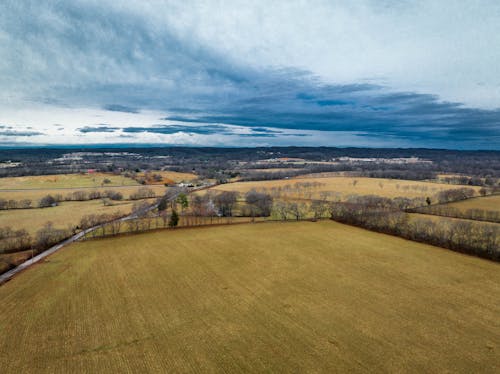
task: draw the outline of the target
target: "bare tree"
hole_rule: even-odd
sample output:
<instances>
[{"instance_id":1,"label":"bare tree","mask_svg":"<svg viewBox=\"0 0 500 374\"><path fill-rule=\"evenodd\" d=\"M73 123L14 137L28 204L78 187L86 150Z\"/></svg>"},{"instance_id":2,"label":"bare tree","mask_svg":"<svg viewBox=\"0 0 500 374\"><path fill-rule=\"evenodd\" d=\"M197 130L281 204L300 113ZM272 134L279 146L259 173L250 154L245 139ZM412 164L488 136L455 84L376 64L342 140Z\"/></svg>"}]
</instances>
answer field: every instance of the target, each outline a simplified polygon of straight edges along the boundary
<instances>
[{"instance_id":1,"label":"bare tree","mask_svg":"<svg viewBox=\"0 0 500 374\"><path fill-rule=\"evenodd\" d=\"M236 204L238 196L238 192L232 191L224 191L215 196L214 203L220 214L224 217L231 217L233 214L233 209Z\"/></svg>"},{"instance_id":2,"label":"bare tree","mask_svg":"<svg viewBox=\"0 0 500 374\"><path fill-rule=\"evenodd\" d=\"M276 213L276 214L281 220L286 221L288 217L288 205L286 201L279 200L274 203L273 209Z\"/></svg>"},{"instance_id":3,"label":"bare tree","mask_svg":"<svg viewBox=\"0 0 500 374\"><path fill-rule=\"evenodd\" d=\"M326 201L317 200L313 200L310 206L310 208L313 213L315 219L316 219L324 217L328 210L328 205Z\"/></svg>"},{"instance_id":4,"label":"bare tree","mask_svg":"<svg viewBox=\"0 0 500 374\"><path fill-rule=\"evenodd\" d=\"M307 207L304 203L290 202L292 203L288 203L288 211L297 221L303 218L307 213Z\"/></svg>"},{"instance_id":5,"label":"bare tree","mask_svg":"<svg viewBox=\"0 0 500 374\"><path fill-rule=\"evenodd\" d=\"M46 195L46 196L39 200L39 204L37 205L41 208L57 206L57 201L54 196L50 195Z\"/></svg>"},{"instance_id":6,"label":"bare tree","mask_svg":"<svg viewBox=\"0 0 500 374\"><path fill-rule=\"evenodd\" d=\"M270 216L273 202L272 196L266 193L260 193L255 190L251 190L245 194L245 201L250 210L250 214L252 217L259 216L263 216L265 217Z\"/></svg>"}]
</instances>

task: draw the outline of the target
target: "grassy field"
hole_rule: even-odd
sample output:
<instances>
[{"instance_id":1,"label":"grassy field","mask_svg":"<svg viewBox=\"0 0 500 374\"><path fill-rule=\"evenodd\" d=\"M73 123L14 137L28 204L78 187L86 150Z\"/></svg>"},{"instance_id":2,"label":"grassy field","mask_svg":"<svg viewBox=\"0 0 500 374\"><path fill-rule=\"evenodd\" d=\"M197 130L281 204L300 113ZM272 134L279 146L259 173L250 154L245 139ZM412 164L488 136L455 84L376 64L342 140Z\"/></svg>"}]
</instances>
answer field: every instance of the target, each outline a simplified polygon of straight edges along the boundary
<instances>
[{"instance_id":1,"label":"grassy field","mask_svg":"<svg viewBox=\"0 0 500 374\"><path fill-rule=\"evenodd\" d=\"M327 221L314 223L270 223L173 230L80 243L70 246L0 287L0 365L3 373L36 372L347 372L491 372L500 372L500 264Z\"/></svg>"},{"instance_id":2,"label":"grassy field","mask_svg":"<svg viewBox=\"0 0 500 374\"><path fill-rule=\"evenodd\" d=\"M303 169L297 168L277 168L279 167L275 168L255 169L254 168L250 169L241 169L243 170L241 171L253 173L251 172L258 173L271 173L284 172L299 171Z\"/></svg>"},{"instance_id":3,"label":"grassy field","mask_svg":"<svg viewBox=\"0 0 500 374\"><path fill-rule=\"evenodd\" d=\"M68 188L89 187L97 187L122 186L139 185L135 180L118 175L99 173L92 173L90 174L72 174L50 175L37 176L15 177L0 178L0 190L23 189L36 189ZM110 183L104 184L104 179L108 179Z\"/></svg>"},{"instance_id":4,"label":"grassy field","mask_svg":"<svg viewBox=\"0 0 500 374\"><path fill-rule=\"evenodd\" d=\"M468 209L479 209L491 211L500 211L500 195L494 195L492 196L488 196L475 198L448 204L446 205L449 206L454 207L464 211Z\"/></svg>"},{"instance_id":5,"label":"grassy field","mask_svg":"<svg viewBox=\"0 0 500 374\"><path fill-rule=\"evenodd\" d=\"M192 228L202 226L215 226L231 224L236 224L271 221L271 218L265 217L256 217L252 219L252 217L202 217L186 216L180 215L177 227L188 227ZM84 238L87 239L92 239L109 236L115 236L118 234L134 233L134 224L130 225L132 221L128 221L113 229L109 224L97 230L88 233ZM144 218L132 220L133 222L139 222L139 227L145 227L140 231L145 232L160 229L167 229L169 216L167 216L167 221L163 221L160 215L159 216Z\"/></svg>"},{"instance_id":6,"label":"grassy field","mask_svg":"<svg viewBox=\"0 0 500 374\"><path fill-rule=\"evenodd\" d=\"M441 224L447 224L448 222L465 221L465 222L469 221L475 224L480 225L490 225L498 227L500 223L484 221L468 219L464 218L457 218L435 215L431 214L417 213L407 213L410 219L416 218L414 219L422 218L429 219L437 223Z\"/></svg>"},{"instance_id":7,"label":"grassy field","mask_svg":"<svg viewBox=\"0 0 500 374\"><path fill-rule=\"evenodd\" d=\"M32 256L32 251L30 250L26 250L28 251L24 251L13 253L7 253L9 254L0 253L0 274L8 270L12 267L11 264L15 264L16 265L21 263L27 260Z\"/></svg>"},{"instance_id":8,"label":"grassy field","mask_svg":"<svg viewBox=\"0 0 500 374\"><path fill-rule=\"evenodd\" d=\"M9 226L16 229L26 229L31 234L35 234L46 222L51 221L58 228L66 228L70 225L77 225L84 215L93 214L112 213L119 211L125 213L129 213L134 203L129 201L117 202L112 206L104 206L100 200L93 200L82 202L62 202L59 206L40 209L27 209L5 210L0 211L0 227ZM153 202L155 199L149 199L145 201Z\"/></svg>"},{"instance_id":9,"label":"grassy field","mask_svg":"<svg viewBox=\"0 0 500 374\"><path fill-rule=\"evenodd\" d=\"M299 194L293 191L294 184L299 183L320 183L321 185L308 189L311 193L311 198L319 198L321 192L325 191L339 193L342 198L352 194L365 195L370 195L372 194L392 198L401 196L411 198L433 196L443 190L464 187L454 185L433 183L429 182L374 178L337 177L317 178L298 178L283 180L240 182L220 185L213 188L214 190L235 191L244 193L252 189L260 190L265 189L269 192L274 188L286 188L288 185L291 189L287 193L289 197L293 197ZM303 189L302 194L307 194L307 190ZM476 187L473 189L477 190L480 188Z\"/></svg>"},{"instance_id":10,"label":"grassy field","mask_svg":"<svg viewBox=\"0 0 500 374\"><path fill-rule=\"evenodd\" d=\"M146 174L145 172L137 173L137 178L143 178L146 180L146 184L151 185L155 185L167 183L172 183L187 182L192 181L198 178L198 176L194 174L190 173L177 172L173 171L151 171ZM160 180L155 180L152 176L154 175L159 175L163 178ZM151 178L146 178L149 176Z\"/></svg>"},{"instance_id":11,"label":"grassy field","mask_svg":"<svg viewBox=\"0 0 500 374\"><path fill-rule=\"evenodd\" d=\"M152 189L158 197L162 195L166 192L166 187L162 185L150 185L146 186L138 185L132 186L99 187L84 188L52 188L42 189L7 191L0 191L1 198L9 200L10 199L20 201L24 199L28 199L32 200L35 206L38 200L49 194L54 195L61 194L63 197L76 191L86 191L84 192L98 191L102 192L108 190L116 191L122 193L125 199L128 199L129 195L136 192L141 188L146 187Z\"/></svg>"}]
</instances>

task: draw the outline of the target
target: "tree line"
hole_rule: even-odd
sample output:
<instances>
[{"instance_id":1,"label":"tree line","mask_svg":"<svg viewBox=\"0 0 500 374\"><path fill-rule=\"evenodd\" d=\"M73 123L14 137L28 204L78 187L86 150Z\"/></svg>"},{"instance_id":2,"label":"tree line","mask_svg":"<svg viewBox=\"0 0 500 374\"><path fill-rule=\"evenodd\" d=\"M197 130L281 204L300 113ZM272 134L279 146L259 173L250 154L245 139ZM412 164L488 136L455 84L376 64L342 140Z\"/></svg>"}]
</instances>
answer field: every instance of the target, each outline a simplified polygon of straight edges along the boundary
<instances>
[{"instance_id":1,"label":"tree line","mask_svg":"<svg viewBox=\"0 0 500 374\"><path fill-rule=\"evenodd\" d=\"M420 217L414 217L407 213L387 208L376 207L364 204L336 203L330 206L331 219L340 222L365 228L370 230L402 237L408 239L490 259L500 262L500 226L472 221L455 220L440 218L435 219Z\"/></svg>"},{"instance_id":2,"label":"tree line","mask_svg":"<svg viewBox=\"0 0 500 374\"><path fill-rule=\"evenodd\" d=\"M116 190L90 191L79 190L68 193L64 196L61 194L48 194L34 202L30 199L17 200L0 198L0 210L23 209L44 208L57 206L61 202L78 201L103 200L104 205L109 205L109 201L121 201L125 198L122 193ZM156 193L150 188L142 187L129 195L129 200L142 200L156 197Z\"/></svg>"},{"instance_id":3,"label":"tree line","mask_svg":"<svg viewBox=\"0 0 500 374\"><path fill-rule=\"evenodd\" d=\"M433 205L426 207L422 207L413 209L414 212L418 213L455 218L466 219L481 221L491 222L496 223L500 223L500 211L488 210L473 208L468 209L464 210L454 207L446 205Z\"/></svg>"}]
</instances>

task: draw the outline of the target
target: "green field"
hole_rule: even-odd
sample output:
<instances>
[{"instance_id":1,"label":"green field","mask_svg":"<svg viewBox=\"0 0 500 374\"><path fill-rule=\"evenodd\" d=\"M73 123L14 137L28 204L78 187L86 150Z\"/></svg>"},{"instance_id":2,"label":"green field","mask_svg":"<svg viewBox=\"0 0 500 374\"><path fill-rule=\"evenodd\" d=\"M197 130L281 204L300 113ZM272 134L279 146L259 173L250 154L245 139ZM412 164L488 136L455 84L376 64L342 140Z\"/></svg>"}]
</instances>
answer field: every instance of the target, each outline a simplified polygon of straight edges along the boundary
<instances>
[{"instance_id":1,"label":"green field","mask_svg":"<svg viewBox=\"0 0 500 374\"><path fill-rule=\"evenodd\" d=\"M500 372L500 264L328 221L319 222L269 223L172 230L79 243L66 248L0 287L0 365L2 373L43 372L51 373L96 372L381 372L471 372Z\"/></svg>"}]
</instances>

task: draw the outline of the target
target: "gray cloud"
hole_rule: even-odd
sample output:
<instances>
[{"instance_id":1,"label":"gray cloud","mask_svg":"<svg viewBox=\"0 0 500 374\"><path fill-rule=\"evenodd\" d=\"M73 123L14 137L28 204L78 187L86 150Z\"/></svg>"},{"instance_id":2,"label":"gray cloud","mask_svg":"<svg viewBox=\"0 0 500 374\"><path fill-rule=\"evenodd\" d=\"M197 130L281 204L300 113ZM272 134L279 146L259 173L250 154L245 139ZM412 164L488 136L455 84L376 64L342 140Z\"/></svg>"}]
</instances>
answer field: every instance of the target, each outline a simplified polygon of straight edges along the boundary
<instances>
[{"instance_id":1,"label":"gray cloud","mask_svg":"<svg viewBox=\"0 0 500 374\"><path fill-rule=\"evenodd\" d=\"M103 106L103 109L110 111L124 112L127 113L138 113L138 110L135 108L130 107L117 104L111 104Z\"/></svg>"},{"instance_id":2,"label":"gray cloud","mask_svg":"<svg viewBox=\"0 0 500 374\"><path fill-rule=\"evenodd\" d=\"M0 136L17 137L28 137L40 135L43 135L43 133L36 131L26 131L6 130L0 130Z\"/></svg>"},{"instance_id":3,"label":"gray cloud","mask_svg":"<svg viewBox=\"0 0 500 374\"><path fill-rule=\"evenodd\" d=\"M79 128L78 131L82 133L98 133L103 132L101 133L111 132L115 132L113 131L119 130L119 127L103 125L98 125L100 126L86 126L82 128Z\"/></svg>"},{"instance_id":4,"label":"gray cloud","mask_svg":"<svg viewBox=\"0 0 500 374\"><path fill-rule=\"evenodd\" d=\"M215 125L190 126L174 125L155 125L157 126L145 127L124 127L122 132L129 133L141 133L145 132L161 134L173 134L181 132L204 135L219 134L227 135L229 134L233 134L233 132L229 130L227 126Z\"/></svg>"}]
</instances>

